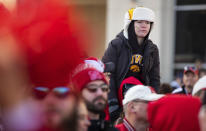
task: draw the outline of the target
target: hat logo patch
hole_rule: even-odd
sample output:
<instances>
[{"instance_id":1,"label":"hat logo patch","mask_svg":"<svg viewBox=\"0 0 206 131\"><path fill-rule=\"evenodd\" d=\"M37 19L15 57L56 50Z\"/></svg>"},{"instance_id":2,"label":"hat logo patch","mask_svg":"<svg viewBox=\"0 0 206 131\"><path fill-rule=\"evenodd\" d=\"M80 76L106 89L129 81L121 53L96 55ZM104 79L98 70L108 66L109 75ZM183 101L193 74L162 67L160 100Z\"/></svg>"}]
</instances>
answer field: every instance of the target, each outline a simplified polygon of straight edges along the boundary
<instances>
[{"instance_id":1,"label":"hat logo patch","mask_svg":"<svg viewBox=\"0 0 206 131\"><path fill-rule=\"evenodd\" d=\"M102 77L99 72L95 71L89 71L88 74L90 78L90 80L95 80L102 79Z\"/></svg>"}]
</instances>

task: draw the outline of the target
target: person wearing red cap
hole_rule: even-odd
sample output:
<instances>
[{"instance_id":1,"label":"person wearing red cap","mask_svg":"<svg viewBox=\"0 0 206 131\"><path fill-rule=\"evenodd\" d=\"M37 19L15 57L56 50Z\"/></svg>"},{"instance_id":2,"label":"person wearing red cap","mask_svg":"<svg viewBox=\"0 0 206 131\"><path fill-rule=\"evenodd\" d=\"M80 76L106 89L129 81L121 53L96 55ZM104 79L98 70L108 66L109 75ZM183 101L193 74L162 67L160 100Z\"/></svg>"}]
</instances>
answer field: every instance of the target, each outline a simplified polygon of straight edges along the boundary
<instances>
[{"instance_id":1,"label":"person wearing red cap","mask_svg":"<svg viewBox=\"0 0 206 131\"><path fill-rule=\"evenodd\" d=\"M37 109L35 104L30 98L30 93L27 88L29 85L27 79L27 75L26 73L24 57L20 47L15 41L14 37L10 31L10 26L12 13L0 2L0 57L0 71L1 69L0 78L1 76L0 85L0 131L28 131L32 130L37 129L40 124L39 123L38 109Z\"/></svg>"},{"instance_id":2,"label":"person wearing red cap","mask_svg":"<svg viewBox=\"0 0 206 131\"><path fill-rule=\"evenodd\" d=\"M81 21L72 14L77 14L79 13L74 11L73 6L69 6L65 5L65 1L57 0L42 0L38 1L32 0L24 0L18 3L17 8L12 19L12 32L15 39L21 48L25 56L25 58L29 81L30 81L35 102L40 105L37 107L43 111L41 117L43 121L38 121L44 126L39 130L48 131L54 130L61 131L61 125L65 117L69 118L68 123L71 131L75 130L78 116L75 105L78 101L77 96L72 92L72 88L69 86L71 73L76 66L81 62L81 58L83 53L82 45L87 43L86 39L85 42L79 41L84 39L82 35L80 35L77 28L81 26L73 21Z\"/></svg>"},{"instance_id":3,"label":"person wearing red cap","mask_svg":"<svg viewBox=\"0 0 206 131\"><path fill-rule=\"evenodd\" d=\"M180 88L175 89L172 93L175 94L185 94L187 95L192 94L193 87L196 82L197 82L198 78L198 69L196 67L190 66L186 66L184 67L183 82L183 86Z\"/></svg>"},{"instance_id":4,"label":"person wearing red cap","mask_svg":"<svg viewBox=\"0 0 206 131\"><path fill-rule=\"evenodd\" d=\"M115 130L117 129L113 128L109 121L105 120L105 114L104 112L107 106L108 95L109 89L108 83L103 73L96 69L89 66L87 65L89 64L82 64L84 65L78 67L74 73L72 77L72 81L77 91L80 92L86 104L87 108L89 112L89 117L91 124L91 126L89 126L88 131L100 131Z\"/></svg>"}]
</instances>

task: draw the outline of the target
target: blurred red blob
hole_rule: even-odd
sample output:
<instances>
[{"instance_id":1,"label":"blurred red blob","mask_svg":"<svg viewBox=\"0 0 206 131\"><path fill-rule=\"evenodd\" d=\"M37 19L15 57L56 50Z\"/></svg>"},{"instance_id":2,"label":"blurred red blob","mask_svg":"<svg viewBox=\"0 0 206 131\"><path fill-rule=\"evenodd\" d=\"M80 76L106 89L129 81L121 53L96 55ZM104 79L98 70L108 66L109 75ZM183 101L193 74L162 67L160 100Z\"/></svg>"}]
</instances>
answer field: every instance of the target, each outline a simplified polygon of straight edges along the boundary
<instances>
[{"instance_id":1,"label":"blurred red blob","mask_svg":"<svg viewBox=\"0 0 206 131\"><path fill-rule=\"evenodd\" d=\"M9 16L10 18L10 13L9 12L4 6L1 2L0 5L0 27L1 27L5 26L8 22Z\"/></svg>"},{"instance_id":2,"label":"blurred red blob","mask_svg":"<svg viewBox=\"0 0 206 131\"><path fill-rule=\"evenodd\" d=\"M51 87L58 86L63 86L68 84L72 70L80 63L81 59L85 54L84 50L88 47L88 42L84 39L82 39L86 37L78 30L84 26L73 21L79 21L81 19L73 20L80 17L74 17L77 13L72 6L66 6L64 1L58 0L22 0L18 2L17 10L14 13L12 20L12 30L14 34L15 38L25 53L30 78L32 83L36 86L47 86Z\"/></svg>"}]
</instances>

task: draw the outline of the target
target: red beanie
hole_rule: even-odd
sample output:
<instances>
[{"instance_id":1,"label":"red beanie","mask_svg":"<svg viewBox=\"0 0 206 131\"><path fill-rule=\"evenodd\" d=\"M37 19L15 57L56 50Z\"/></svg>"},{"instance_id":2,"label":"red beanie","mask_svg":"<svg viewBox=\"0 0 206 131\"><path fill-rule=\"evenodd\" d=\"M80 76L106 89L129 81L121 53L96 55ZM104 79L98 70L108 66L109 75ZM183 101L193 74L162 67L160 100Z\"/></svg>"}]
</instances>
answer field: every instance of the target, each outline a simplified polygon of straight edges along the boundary
<instances>
[{"instance_id":1,"label":"red beanie","mask_svg":"<svg viewBox=\"0 0 206 131\"><path fill-rule=\"evenodd\" d=\"M22 44L25 54L26 60L28 65L29 77L32 83L36 86L46 86L50 87L57 86L64 86L68 84L73 69L79 64L84 52L82 52L83 44L88 43L85 41L84 43L80 41L82 37L75 29L81 26L73 22L74 17L75 16L71 15L75 13L71 7L67 7L58 0L42 0L37 2L34 0L29 0L29 2L26 0L25 3L19 5L16 15L13 25L13 31L19 44Z\"/></svg>"},{"instance_id":2,"label":"red beanie","mask_svg":"<svg viewBox=\"0 0 206 131\"><path fill-rule=\"evenodd\" d=\"M77 90L77 91L81 91L89 82L97 80L101 80L105 82L107 85L108 83L103 73L99 71L94 68L88 67L90 68L86 68L79 71L73 75L72 81L74 85Z\"/></svg>"},{"instance_id":3,"label":"red beanie","mask_svg":"<svg viewBox=\"0 0 206 131\"><path fill-rule=\"evenodd\" d=\"M198 122L198 114L201 104L199 99L191 97L180 95L168 95L156 101L152 102L149 103L148 108L148 119L151 127L151 131L198 131L200 130Z\"/></svg>"}]
</instances>

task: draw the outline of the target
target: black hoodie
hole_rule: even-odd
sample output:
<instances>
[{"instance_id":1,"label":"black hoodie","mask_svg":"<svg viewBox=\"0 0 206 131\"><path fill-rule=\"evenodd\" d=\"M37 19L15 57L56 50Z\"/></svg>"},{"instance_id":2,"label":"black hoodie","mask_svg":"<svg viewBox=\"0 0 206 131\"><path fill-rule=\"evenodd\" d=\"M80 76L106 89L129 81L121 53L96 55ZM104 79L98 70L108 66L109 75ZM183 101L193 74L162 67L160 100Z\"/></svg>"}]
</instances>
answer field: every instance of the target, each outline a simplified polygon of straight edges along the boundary
<instances>
[{"instance_id":1,"label":"black hoodie","mask_svg":"<svg viewBox=\"0 0 206 131\"><path fill-rule=\"evenodd\" d=\"M128 41L123 34L123 31L117 35L115 39L114 39L110 42L108 47L106 50L102 59L105 65L105 72L110 72L111 74L110 81L110 85L109 102L108 100L109 106L109 110L111 117L109 117L115 119L118 117L119 113L115 113L115 117L113 114L115 111L120 110L118 98L118 87L119 89L121 83L126 76L130 66L130 64L132 57L132 50L131 46ZM159 52L157 47L152 41L147 38L147 39L144 40L144 47L143 56L144 60L142 68L142 74L143 84L151 86L157 91L160 85L160 81Z\"/></svg>"}]
</instances>

